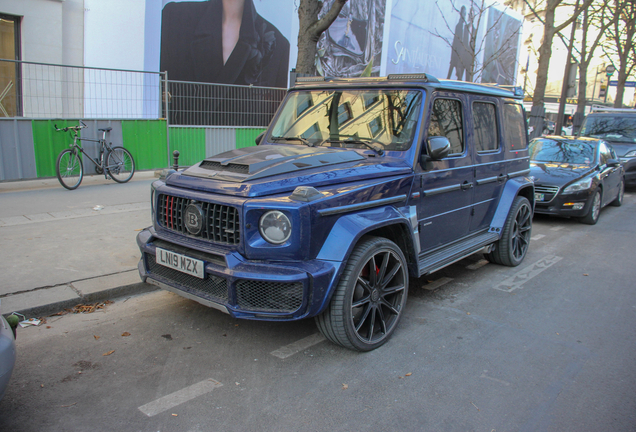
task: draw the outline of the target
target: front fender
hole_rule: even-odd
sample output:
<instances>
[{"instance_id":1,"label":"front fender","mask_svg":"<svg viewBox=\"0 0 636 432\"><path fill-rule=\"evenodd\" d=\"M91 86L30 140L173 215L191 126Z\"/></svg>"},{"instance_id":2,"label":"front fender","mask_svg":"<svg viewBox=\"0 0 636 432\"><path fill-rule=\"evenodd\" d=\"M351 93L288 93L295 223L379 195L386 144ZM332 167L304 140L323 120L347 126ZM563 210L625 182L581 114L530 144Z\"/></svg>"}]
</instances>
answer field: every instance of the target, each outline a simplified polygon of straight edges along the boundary
<instances>
[{"instance_id":1,"label":"front fender","mask_svg":"<svg viewBox=\"0 0 636 432\"><path fill-rule=\"evenodd\" d=\"M346 262L359 240L368 233L399 225L402 232L408 232L411 238L405 239L388 239L402 245L410 250L402 250L406 256L414 256L414 231L409 220L409 216L392 206L384 206L348 214L341 216L333 226L317 257L318 260L338 262L338 267L330 286L329 292L324 297L319 309L321 312L328 305L345 267L344 263Z\"/></svg>"},{"instance_id":2,"label":"front fender","mask_svg":"<svg viewBox=\"0 0 636 432\"><path fill-rule=\"evenodd\" d=\"M490 231L501 233L513 202L516 197L520 195L525 196L530 202L533 209L534 209L534 183L529 179L525 177L516 177L507 181L505 186L497 209L491 224Z\"/></svg>"}]
</instances>

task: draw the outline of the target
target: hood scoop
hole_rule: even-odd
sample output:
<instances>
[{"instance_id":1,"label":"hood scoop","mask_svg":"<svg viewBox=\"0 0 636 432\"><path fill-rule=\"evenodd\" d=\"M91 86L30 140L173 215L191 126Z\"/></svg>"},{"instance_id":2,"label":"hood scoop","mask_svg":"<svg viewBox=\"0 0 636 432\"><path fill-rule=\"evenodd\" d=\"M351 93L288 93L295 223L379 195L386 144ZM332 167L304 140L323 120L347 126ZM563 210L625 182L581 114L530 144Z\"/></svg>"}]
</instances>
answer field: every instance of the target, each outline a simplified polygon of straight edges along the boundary
<instances>
[{"instance_id":1,"label":"hood scoop","mask_svg":"<svg viewBox=\"0 0 636 432\"><path fill-rule=\"evenodd\" d=\"M328 148L321 149L304 147L288 146L264 145L265 146L242 148L223 153L214 157L208 158L184 171L183 175L205 178L211 178L233 182L243 182L315 168L327 167L339 164L367 160L364 156L352 150L336 150Z\"/></svg>"}]
</instances>

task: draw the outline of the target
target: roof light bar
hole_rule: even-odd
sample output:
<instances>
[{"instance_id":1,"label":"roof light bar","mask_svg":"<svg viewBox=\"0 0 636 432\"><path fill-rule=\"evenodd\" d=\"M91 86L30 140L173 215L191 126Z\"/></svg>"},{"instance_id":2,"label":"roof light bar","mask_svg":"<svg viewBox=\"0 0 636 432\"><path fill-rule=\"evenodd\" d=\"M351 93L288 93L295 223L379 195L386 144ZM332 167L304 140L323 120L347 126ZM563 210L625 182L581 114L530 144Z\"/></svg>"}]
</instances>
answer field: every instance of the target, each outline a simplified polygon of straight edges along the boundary
<instances>
[{"instance_id":1,"label":"roof light bar","mask_svg":"<svg viewBox=\"0 0 636 432\"><path fill-rule=\"evenodd\" d=\"M296 77L296 82L314 82L325 81L325 78L321 76L316 76L314 77Z\"/></svg>"},{"instance_id":2,"label":"roof light bar","mask_svg":"<svg viewBox=\"0 0 636 432\"><path fill-rule=\"evenodd\" d=\"M426 82L439 82L437 78L429 74L423 73L416 74L389 74L387 77L388 80L420 80Z\"/></svg>"}]
</instances>

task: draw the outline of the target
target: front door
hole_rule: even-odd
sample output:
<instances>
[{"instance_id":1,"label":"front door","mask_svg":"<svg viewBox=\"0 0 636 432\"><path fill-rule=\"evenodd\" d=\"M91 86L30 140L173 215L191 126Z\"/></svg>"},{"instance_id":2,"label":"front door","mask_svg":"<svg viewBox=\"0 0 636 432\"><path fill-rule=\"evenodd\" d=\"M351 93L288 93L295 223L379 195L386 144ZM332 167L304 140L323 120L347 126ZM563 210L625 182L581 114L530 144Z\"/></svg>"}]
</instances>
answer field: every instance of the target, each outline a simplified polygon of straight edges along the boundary
<instances>
[{"instance_id":1,"label":"front door","mask_svg":"<svg viewBox=\"0 0 636 432\"><path fill-rule=\"evenodd\" d=\"M474 177L472 149L466 144L464 111L466 103L465 95L441 92L433 95L431 107L429 111L429 125L425 139L432 136L446 136L451 144L451 151L448 157L438 161L428 160L416 178L416 184L420 192L418 215L421 252L427 252L457 240L468 234L473 196ZM427 152L424 145L423 152Z\"/></svg>"}]
</instances>

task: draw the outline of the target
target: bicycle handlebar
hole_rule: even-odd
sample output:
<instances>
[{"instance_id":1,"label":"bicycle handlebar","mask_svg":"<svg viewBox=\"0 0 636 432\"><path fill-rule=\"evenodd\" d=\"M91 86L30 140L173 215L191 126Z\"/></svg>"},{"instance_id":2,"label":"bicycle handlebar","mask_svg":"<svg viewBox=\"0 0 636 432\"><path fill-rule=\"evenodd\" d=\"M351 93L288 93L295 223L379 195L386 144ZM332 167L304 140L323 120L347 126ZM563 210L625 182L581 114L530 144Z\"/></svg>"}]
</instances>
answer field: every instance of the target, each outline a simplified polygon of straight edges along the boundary
<instances>
[{"instance_id":1,"label":"bicycle handlebar","mask_svg":"<svg viewBox=\"0 0 636 432\"><path fill-rule=\"evenodd\" d=\"M54 124L56 131L61 131L66 132L70 130L77 132L83 128L87 128L88 126L81 120L79 120L80 125L76 126L72 126L66 127L61 129L57 127L57 124Z\"/></svg>"}]
</instances>

